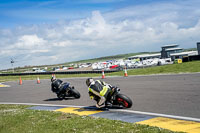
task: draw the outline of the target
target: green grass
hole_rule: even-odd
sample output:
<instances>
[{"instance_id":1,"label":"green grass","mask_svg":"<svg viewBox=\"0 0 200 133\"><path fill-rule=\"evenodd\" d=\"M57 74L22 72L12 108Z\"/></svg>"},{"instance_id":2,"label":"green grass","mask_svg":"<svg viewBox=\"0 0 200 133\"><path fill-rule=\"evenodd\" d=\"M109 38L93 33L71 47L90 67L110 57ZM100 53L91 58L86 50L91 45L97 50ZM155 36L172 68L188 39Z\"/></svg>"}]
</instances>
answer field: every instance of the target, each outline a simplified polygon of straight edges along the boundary
<instances>
[{"instance_id":1,"label":"green grass","mask_svg":"<svg viewBox=\"0 0 200 133\"><path fill-rule=\"evenodd\" d=\"M161 66L157 66L153 67L145 68L134 69L128 70L128 75L142 75L159 74L171 74L176 73L174 74L181 73L189 73L200 72L200 61L195 61L191 62L187 62L180 64L174 64ZM57 73L56 78L61 78L78 77L101 77L101 73L99 74L61 74L63 75L58 74ZM38 76L41 79L51 79L51 75L27 75L25 76L21 76L22 80L36 80ZM0 76L0 82L10 81L14 81L19 80L19 76ZM109 73L105 73L106 76L122 76L124 75L124 71L118 71L120 72Z\"/></svg>"},{"instance_id":2,"label":"green grass","mask_svg":"<svg viewBox=\"0 0 200 133\"><path fill-rule=\"evenodd\" d=\"M142 75L159 74L170 74L185 73L189 73L200 72L200 61L195 61L191 62L187 62L180 64L175 64L159 66L144 68L134 69L126 71L128 72L128 75ZM113 73L109 74L106 74L112 76L117 75L115 76L119 75L123 75L124 72L120 72L122 71Z\"/></svg>"},{"instance_id":3,"label":"green grass","mask_svg":"<svg viewBox=\"0 0 200 133\"><path fill-rule=\"evenodd\" d=\"M146 125L142 125L130 123L114 120L110 120L102 118L98 118L87 116L79 116L74 114L60 113L62 112L45 111L33 110L25 109L30 106L20 105L0 105L0 133L70 133L74 132L81 133L95 133L93 132L99 133L106 132L111 133L115 132L122 133L174 133L171 131L155 127L151 127Z\"/></svg>"}]
</instances>

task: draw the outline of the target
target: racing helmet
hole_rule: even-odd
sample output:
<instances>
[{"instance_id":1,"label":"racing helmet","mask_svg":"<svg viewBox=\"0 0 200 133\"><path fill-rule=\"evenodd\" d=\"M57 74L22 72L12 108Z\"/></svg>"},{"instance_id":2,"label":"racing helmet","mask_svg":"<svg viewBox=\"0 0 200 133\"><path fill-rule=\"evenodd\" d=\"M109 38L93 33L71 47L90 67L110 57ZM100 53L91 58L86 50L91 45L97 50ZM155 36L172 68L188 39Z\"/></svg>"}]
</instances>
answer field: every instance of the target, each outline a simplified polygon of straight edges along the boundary
<instances>
[{"instance_id":1,"label":"racing helmet","mask_svg":"<svg viewBox=\"0 0 200 133\"><path fill-rule=\"evenodd\" d=\"M95 80L93 78L89 78L86 80L86 84L89 88L90 84Z\"/></svg>"},{"instance_id":2,"label":"racing helmet","mask_svg":"<svg viewBox=\"0 0 200 133\"><path fill-rule=\"evenodd\" d=\"M57 78L53 77L51 78L51 82L55 81L56 79Z\"/></svg>"}]
</instances>

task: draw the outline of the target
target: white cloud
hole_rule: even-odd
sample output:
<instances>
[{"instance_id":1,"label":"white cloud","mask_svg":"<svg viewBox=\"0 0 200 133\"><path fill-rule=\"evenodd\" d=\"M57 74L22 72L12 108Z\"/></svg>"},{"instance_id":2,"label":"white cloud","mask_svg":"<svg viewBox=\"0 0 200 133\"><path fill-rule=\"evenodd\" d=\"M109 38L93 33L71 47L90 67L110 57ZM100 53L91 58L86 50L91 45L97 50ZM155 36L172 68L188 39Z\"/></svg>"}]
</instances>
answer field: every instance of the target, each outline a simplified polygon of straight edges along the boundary
<instances>
[{"instance_id":1,"label":"white cloud","mask_svg":"<svg viewBox=\"0 0 200 133\"><path fill-rule=\"evenodd\" d=\"M71 46L73 44L71 42L66 40L66 41L57 42L53 43L53 46L57 47L55 46L60 47L64 47Z\"/></svg>"},{"instance_id":2,"label":"white cloud","mask_svg":"<svg viewBox=\"0 0 200 133\"><path fill-rule=\"evenodd\" d=\"M20 37L19 38L17 44L16 42L16 47L21 48L33 48L44 45L46 42L43 38L39 38L38 36L34 34L35 35L24 35Z\"/></svg>"},{"instance_id":3,"label":"white cloud","mask_svg":"<svg viewBox=\"0 0 200 133\"><path fill-rule=\"evenodd\" d=\"M50 51L46 49L47 50L32 50L29 52L34 54L37 53L46 53Z\"/></svg>"},{"instance_id":4,"label":"white cloud","mask_svg":"<svg viewBox=\"0 0 200 133\"><path fill-rule=\"evenodd\" d=\"M200 20L199 9L188 5L185 3L162 3L160 4L145 5L135 6L137 7L132 6L107 13L102 14L100 11L92 11L91 16L84 19L58 22L57 24L45 24L29 26L23 26L19 27L14 30L0 30L0 46L3 46L3 49L0 49L0 55L6 58L10 58L10 56L18 56L24 54L28 56L21 57L29 60L18 65L36 65L62 63L77 60L104 56L125 53L147 51L160 51L160 46L168 44L176 43L180 45L180 47L187 48L196 47L196 42L199 41L200 31ZM185 14L190 14L190 16L185 16Z\"/></svg>"}]
</instances>

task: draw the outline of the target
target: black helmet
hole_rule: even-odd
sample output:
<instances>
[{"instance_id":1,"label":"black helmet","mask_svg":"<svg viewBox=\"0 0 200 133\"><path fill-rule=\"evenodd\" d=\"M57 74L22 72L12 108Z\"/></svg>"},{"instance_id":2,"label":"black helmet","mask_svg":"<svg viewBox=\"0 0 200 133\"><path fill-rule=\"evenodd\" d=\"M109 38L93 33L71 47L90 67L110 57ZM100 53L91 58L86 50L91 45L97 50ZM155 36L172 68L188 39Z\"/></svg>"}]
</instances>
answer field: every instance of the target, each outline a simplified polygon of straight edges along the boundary
<instances>
[{"instance_id":1,"label":"black helmet","mask_svg":"<svg viewBox=\"0 0 200 133\"><path fill-rule=\"evenodd\" d=\"M52 83L56 88L60 88L59 87L63 81L59 79L56 80L55 78L54 81Z\"/></svg>"},{"instance_id":2,"label":"black helmet","mask_svg":"<svg viewBox=\"0 0 200 133\"><path fill-rule=\"evenodd\" d=\"M89 78L86 80L86 84L89 88L90 84L95 80L93 78Z\"/></svg>"},{"instance_id":3,"label":"black helmet","mask_svg":"<svg viewBox=\"0 0 200 133\"><path fill-rule=\"evenodd\" d=\"M51 78L51 82L55 81L57 79L53 77Z\"/></svg>"}]
</instances>

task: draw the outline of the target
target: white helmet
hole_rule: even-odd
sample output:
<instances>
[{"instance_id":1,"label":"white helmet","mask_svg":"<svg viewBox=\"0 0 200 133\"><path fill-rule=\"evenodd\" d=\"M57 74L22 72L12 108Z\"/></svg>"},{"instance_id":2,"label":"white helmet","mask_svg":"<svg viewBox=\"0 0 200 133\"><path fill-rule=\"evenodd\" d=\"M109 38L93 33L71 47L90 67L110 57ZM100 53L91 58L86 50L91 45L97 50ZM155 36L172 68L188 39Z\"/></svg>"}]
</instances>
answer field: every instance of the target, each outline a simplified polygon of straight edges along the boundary
<instances>
[{"instance_id":1,"label":"white helmet","mask_svg":"<svg viewBox=\"0 0 200 133\"><path fill-rule=\"evenodd\" d=\"M86 80L86 84L89 88L90 84L95 80L93 78L89 78Z\"/></svg>"}]
</instances>

